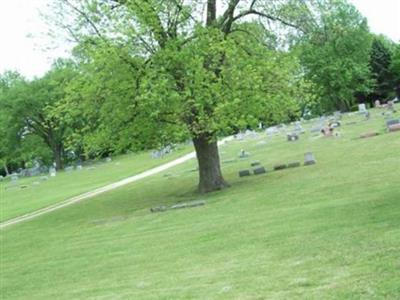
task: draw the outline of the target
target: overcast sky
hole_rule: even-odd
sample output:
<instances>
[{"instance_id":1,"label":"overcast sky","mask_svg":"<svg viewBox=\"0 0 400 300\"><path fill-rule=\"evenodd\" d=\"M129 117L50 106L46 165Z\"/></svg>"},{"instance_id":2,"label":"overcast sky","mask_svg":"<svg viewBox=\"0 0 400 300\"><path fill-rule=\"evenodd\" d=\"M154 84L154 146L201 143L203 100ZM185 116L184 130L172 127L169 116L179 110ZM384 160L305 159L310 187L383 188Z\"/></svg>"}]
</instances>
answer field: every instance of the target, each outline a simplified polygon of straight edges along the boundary
<instances>
[{"instance_id":1,"label":"overcast sky","mask_svg":"<svg viewBox=\"0 0 400 300\"><path fill-rule=\"evenodd\" d=\"M47 26L40 15L39 10L46 11L46 5L50 0L0 0L0 73L6 70L16 70L29 78L36 76L40 76L48 70L54 58L67 55L64 49L52 47L50 38L46 38ZM371 30L376 33L380 33L384 34L396 42L400 42L400 0L350 0L368 20Z\"/></svg>"}]
</instances>

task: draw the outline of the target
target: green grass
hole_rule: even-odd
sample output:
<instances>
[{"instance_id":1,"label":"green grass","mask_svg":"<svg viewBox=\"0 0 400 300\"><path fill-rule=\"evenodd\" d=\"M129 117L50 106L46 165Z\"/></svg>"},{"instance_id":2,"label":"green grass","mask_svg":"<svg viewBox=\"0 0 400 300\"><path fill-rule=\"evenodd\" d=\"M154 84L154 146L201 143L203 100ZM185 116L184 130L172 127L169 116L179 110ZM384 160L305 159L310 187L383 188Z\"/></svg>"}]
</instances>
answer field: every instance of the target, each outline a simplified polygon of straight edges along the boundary
<instances>
[{"instance_id":1,"label":"green grass","mask_svg":"<svg viewBox=\"0 0 400 300\"><path fill-rule=\"evenodd\" d=\"M19 179L15 184L9 182L0 182L0 221L4 221L23 214L28 213L91 190L119 180L139 173L151 168L167 162L184 154L192 150L190 146L186 146L159 159L151 159L149 152L121 156L108 163L98 163L93 166L71 172L58 172L56 177L51 177L46 181L41 180L39 176ZM26 188L21 188L21 186L26 186Z\"/></svg>"},{"instance_id":2,"label":"green grass","mask_svg":"<svg viewBox=\"0 0 400 300\"><path fill-rule=\"evenodd\" d=\"M354 125L343 126L341 138L315 138L306 133L297 143L288 143L283 136L262 139L268 143L262 146L259 140L229 143L220 149L223 161L235 157L242 148L252 153L251 158L223 164L223 171L232 188L215 193L201 196L194 193L198 174L189 171L196 165L194 160L169 171L173 176L167 178L161 174L38 218L1 231L1 294L4 299L400 299L400 190L398 173L400 165L400 133L383 134L370 139L358 139L359 134L375 129L383 132L384 120L375 112L371 121L361 121ZM269 174L239 179L236 171L247 166L253 160L260 160L269 170L275 163L302 160L305 151L314 151L318 165L267 173ZM148 211L150 207L161 204L172 204L203 198L208 203L202 207L153 214ZM346 118L351 120L360 118L355 116Z\"/></svg>"}]
</instances>

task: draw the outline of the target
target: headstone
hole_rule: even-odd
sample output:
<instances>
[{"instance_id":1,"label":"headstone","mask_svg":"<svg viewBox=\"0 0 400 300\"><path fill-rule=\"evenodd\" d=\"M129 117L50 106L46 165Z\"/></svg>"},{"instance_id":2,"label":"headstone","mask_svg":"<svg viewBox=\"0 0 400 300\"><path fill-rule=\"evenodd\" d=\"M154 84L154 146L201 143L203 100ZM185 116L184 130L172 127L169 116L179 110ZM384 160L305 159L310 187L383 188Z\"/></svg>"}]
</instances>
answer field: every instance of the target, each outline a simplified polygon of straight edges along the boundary
<instances>
[{"instance_id":1,"label":"headstone","mask_svg":"<svg viewBox=\"0 0 400 300\"><path fill-rule=\"evenodd\" d=\"M379 134L378 132L369 132L367 133L362 134L361 133L360 138L368 138L376 136L380 135Z\"/></svg>"},{"instance_id":2,"label":"headstone","mask_svg":"<svg viewBox=\"0 0 400 300\"><path fill-rule=\"evenodd\" d=\"M293 168L300 167L301 163L298 161L293 161L295 162L291 162L288 164L288 168Z\"/></svg>"},{"instance_id":3,"label":"headstone","mask_svg":"<svg viewBox=\"0 0 400 300\"><path fill-rule=\"evenodd\" d=\"M393 125L400 124L400 119L391 119L387 121L386 122L386 126L389 127Z\"/></svg>"},{"instance_id":4,"label":"headstone","mask_svg":"<svg viewBox=\"0 0 400 300\"><path fill-rule=\"evenodd\" d=\"M12 182L15 182L19 179L18 174L14 173L10 175L12 176L10 177Z\"/></svg>"},{"instance_id":5,"label":"headstone","mask_svg":"<svg viewBox=\"0 0 400 300\"><path fill-rule=\"evenodd\" d=\"M300 138L299 137L296 133L290 133L292 134L288 134L287 137L287 141L296 141Z\"/></svg>"},{"instance_id":6,"label":"headstone","mask_svg":"<svg viewBox=\"0 0 400 300\"><path fill-rule=\"evenodd\" d=\"M362 103L358 105L358 109L359 113L362 113L363 114L367 111L366 106L364 103Z\"/></svg>"},{"instance_id":7,"label":"headstone","mask_svg":"<svg viewBox=\"0 0 400 300\"><path fill-rule=\"evenodd\" d=\"M388 100L387 105L388 110L395 112L394 101L389 101Z\"/></svg>"},{"instance_id":8,"label":"headstone","mask_svg":"<svg viewBox=\"0 0 400 300\"><path fill-rule=\"evenodd\" d=\"M379 100L376 100L374 104L375 108L381 108L382 106Z\"/></svg>"},{"instance_id":9,"label":"headstone","mask_svg":"<svg viewBox=\"0 0 400 300\"><path fill-rule=\"evenodd\" d=\"M324 122L319 121L319 122L316 123L312 126L310 131L312 132L310 133L320 133L324 126Z\"/></svg>"},{"instance_id":10,"label":"headstone","mask_svg":"<svg viewBox=\"0 0 400 300\"><path fill-rule=\"evenodd\" d=\"M239 154L239 158L245 158L250 156L250 154L242 149L241 150Z\"/></svg>"},{"instance_id":11,"label":"headstone","mask_svg":"<svg viewBox=\"0 0 400 300\"><path fill-rule=\"evenodd\" d=\"M286 169L287 167L287 165L285 164L278 164L274 166L274 170L276 171Z\"/></svg>"},{"instance_id":12,"label":"headstone","mask_svg":"<svg viewBox=\"0 0 400 300\"><path fill-rule=\"evenodd\" d=\"M223 164L236 162L238 160L234 159L229 159L222 161Z\"/></svg>"},{"instance_id":13,"label":"headstone","mask_svg":"<svg viewBox=\"0 0 400 300\"><path fill-rule=\"evenodd\" d=\"M261 167L258 167L254 169L253 168L253 173L254 175L258 175L266 173L266 171L264 167L263 166L259 166Z\"/></svg>"},{"instance_id":14,"label":"headstone","mask_svg":"<svg viewBox=\"0 0 400 300\"><path fill-rule=\"evenodd\" d=\"M52 168L49 168L49 173L50 177L55 177L56 175L56 169L54 167L50 167Z\"/></svg>"},{"instance_id":15,"label":"headstone","mask_svg":"<svg viewBox=\"0 0 400 300\"><path fill-rule=\"evenodd\" d=\"M4 179L3 175L0 175L0 181L1 183Z\"/></svg>"},{"instance_id":16,"label":"headstone","mask_svg":"<svg viewBox=\"0 0 400 300\"><path fill-rule=\"evenodd\" d=\"M252 164L251 165L252 167L261 165L262 164L258 161L254 161L250 163Z\"/></svg>"},{"instance_id":17,"label":"headstone","mask_svg":"<svg viewBox=\"0 0 400 300\"><path fill-rule=\"evenodd\" d=\"M83 166L79 164L76 166L77 171L78 170L82 170L83 168Z\"/></svg>"},{"instance_id":18,"label":"headstone","mask_svg":"<svg viewBox=\"0 0 400 300\"><path fill-rule=\"evenodd\" d=\"M163 212L167 210L167 207L163 205L160 206L151 208L150 210L152 213L159 212Z\"/></svg>"},{"instance_id":19,"label":"headstone","mask_svg":"<svg viewBox=\"0 0 400 300\"><path fill-rule=\"evenodd\" d=\"M239 172L239 177L241 177L250 176L251 175L249 170L242 170L240 171Z\"/></svg>"},{"instance_id":20,"label":"headstone","mask_svg":"<svg viewBox=\"0 0 400 300\"><path fill-rule=\"evenodd\" d=\"M306 166L316 164L316 161L313 153L312 152L308 152L304 154L304 165Z\"/></svg>"},{"instance_id":21,"label":"headstone","mask_svg":"<svg viewBox=\"0 0 400 300\"><path fill-rule=\"evenodd\" d=\"M389 132L393 132L400 131L400 124L396 124L392 125L388 127L389 131Z\"/></svg>"},{"instance_id":22,"label":"headstone","mask_svg":"<svg viewBox=\"0 0 400 300\"><path fill-rule=\"evenodd\" d=\"M108 157L104 160L107 162L111 162L112 160L112 158L110 157Z\"/></svg>"}]
</instances>

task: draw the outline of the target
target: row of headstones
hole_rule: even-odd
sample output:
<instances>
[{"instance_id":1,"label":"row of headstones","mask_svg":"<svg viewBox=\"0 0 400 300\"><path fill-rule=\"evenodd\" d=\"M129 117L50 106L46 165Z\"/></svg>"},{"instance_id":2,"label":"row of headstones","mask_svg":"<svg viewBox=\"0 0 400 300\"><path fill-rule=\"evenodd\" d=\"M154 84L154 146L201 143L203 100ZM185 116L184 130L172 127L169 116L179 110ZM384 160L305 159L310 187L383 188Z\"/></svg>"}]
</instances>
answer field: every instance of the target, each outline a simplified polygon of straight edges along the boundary
<instances>
[{"instance_id":1,"label":"row of headstones","mask_svg":"<svg viewBox=\"0 0 400 300\"><path fill-rule=\"evenodd\" d=\"M301 163L299 161L295 161L287 164L277 164L272 168L276 171L281 170L289 168L293 168L300 167ZM262 164L258 161L251 163L251 167L253 167L252 171L254 175L257 175L264 174L268 171L261 165ZM304 165L307 166L316 164L316 161L313 153L311 152L306 152L304 156ZM250 176L251 174L251 170L247 169L245 170L240 170L239 173L239 177L243 177Z\"/></svg>"}]
</instances>

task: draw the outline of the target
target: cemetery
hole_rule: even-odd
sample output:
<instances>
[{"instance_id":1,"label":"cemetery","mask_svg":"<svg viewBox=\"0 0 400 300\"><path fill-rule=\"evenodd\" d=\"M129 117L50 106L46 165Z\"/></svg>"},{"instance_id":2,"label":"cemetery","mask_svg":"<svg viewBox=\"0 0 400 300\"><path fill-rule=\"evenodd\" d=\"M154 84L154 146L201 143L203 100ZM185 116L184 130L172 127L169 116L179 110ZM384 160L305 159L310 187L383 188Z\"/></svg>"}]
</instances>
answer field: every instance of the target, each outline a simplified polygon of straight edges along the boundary
<instances>
[{"instance_id":1,"label":"cemetery","mask_svg":"<svg viewBox=\"0 0 400 300\"><path fill-rule=\"evenodd\" d=\"M0 300L143 299L216 299L260 300L265 299L400 299L400 35L396 28L398 1L352 0L85 0L0 1L0 34L2 41L0 60ZM368 7L388 26L379 28L372 20Z\"/></svg>"},{"instance_id":2,"label":"cemetery","mask_svg":"<svg viewBox=\"0 0 400 300\"><path fill-rule=\"evenodd\" d=\"M155 289L159 295L176 295L176 290L167 287L184 285L183 292L200 299L219 292L225 298L243 293L247 295L274 295L272 287L283 290L290 299L300 291L319 298L327 295L358 294L372 288L378 293L383 288L388 295L397 295L398 272L390 263L396 261L397 252L390 251L398 245L398 234L386 231L399 225L398 205L399 191L397 178L385 174L398 172L400 164L400 133L388 133L385 119L380 112L372 110L370 121L362 120L363 116L343 114L344 123L356 121L356 125L343 125L340 139L315 138L311 130L314 122L304 122L305 132L297 143L288 143L285 131L271 136L261 131L256 139L252 135L224 143L220 149L221 160L227 160L244 151L250 156L221 165L232 186L227 190L200 197L191 191L195 184L196 174L186 170L196 168L196 161L192 160L143 181L117 189L26 222L1 230L2 239L8 241L3 248L3 274L15 274L5 281L9 285L18 286L18 290L7 291L7 295L18 295L23 298L30 294L30 282L34 282L37 296L43 297L50 287L44 276L54 276L56 269L48 269L42 251L67 262L58 266L69 280L53 278L53 282L62 298L74 298L74 293L96 295L112 293L134 293L140 298L151 298ZM24 201L26 213L39 207L28 205L36 196L45 195L45 191L20 198L47 184L59 201L69 196L66 190L58 188L56 195L52 181L74 188L73 181L81 181L79 174L84 174L85 168L81 171L57 172L56 177L30 177L18 179L27 189L4 189L12 182L4 181L0 183L2 193L8 198L2 215L7 219L24 212L9 204ZM86 174L101 177L106 172L125 172L134 166L138 172L160 161L147 153L113 158L112 162L102 164ZM130 285L119 284L105 292L96 289L97 284L114 265L118 265L118 276ZM75 273L88 273L79 284L90 292L77 292L69 288ZM241 260L230 267L232 277L228 280L223 273L212 273L237 260ZM31 267L26 273L17 275L21 256ZM367 130L381 133L374 139L356 139ZM95 247L90 246L91 240L106 236L107 231L107 241ZM257 278L252 272L240 273L250 265L256 266ZM44 235L52 244L38 246ZM270 283L260 286L257 280L259 275ZM201 259L186 253L189 245ZM172 159L191 150L189 146L175 155ZM149 268L157 268L157 273L144 275ZM241 169L248 171L243 178L236 176ZM225 245L222 260L219 251L221 242ZM358 280L358 286L348 287L351 280ZM188 274L194 270L197 274L195 282ZM374 172L375 180L363 175L369 172ZM322 264L326 271L320 275L318 269ZM173 278L166 281L165 276L172 271ZM376 280L375 271L378 267L380 280ZM42 183L34 188L32 179ZM366 280L356 279L361 272ZM80 260L83 256L87 263L82 266ZM340 256L348 261L343 267ZM374 260L378 252L383 258ZM327 288L335 281L335 289ZM29 255L22 249L30 247ZM200 284L203 288L198 291L195 287ZM379 178L386 178L384 186ZM206 283L211 275L213 283ZM343 151L354 154L343 156ZM159 282L158 287L153 286L153 282ZM260 140L267 141L261 147ZM231 286L226 292L223 286ZM282 170L272 171L275 166ZM269 269L277 270L272 274Z\"/></svg>"}]
</instances>

